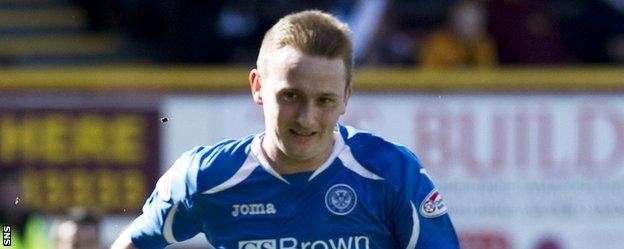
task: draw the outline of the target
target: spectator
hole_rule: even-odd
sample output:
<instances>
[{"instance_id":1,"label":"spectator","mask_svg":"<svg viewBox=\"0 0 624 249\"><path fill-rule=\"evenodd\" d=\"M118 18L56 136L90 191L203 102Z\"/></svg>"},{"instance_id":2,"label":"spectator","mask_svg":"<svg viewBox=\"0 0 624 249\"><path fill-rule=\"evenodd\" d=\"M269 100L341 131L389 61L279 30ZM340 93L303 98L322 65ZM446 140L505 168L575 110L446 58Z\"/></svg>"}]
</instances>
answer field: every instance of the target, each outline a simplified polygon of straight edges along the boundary
<instances>
[{"instance_id":1,"label":"spectator","mask_svg":"<svg viewBox=\"0 0 624 249\"><path fill-rule=\"evenodd\" d=\"M50 243L46 231L46 224L43 216L24 205L21 200L21 180L19 172L8 170L4 170L0 176L0 186L2 190L2 194L0 197L0 223L11 225L11 249L28 249L33 248L42 249L46 249L50 248Z\"/></svg>"},{"instance_id":2,"label":"spectator","mask_svg":"<svg viewBox=\"0 0 624 249\"><path fill-rule=\"evenodd\" d=\"M99 241L99 223L97 218L91 215L84 210L79 208L70 210L68 218L58 223L53 230L55 245L54 249L94 249L101 248Z\"/></svg>"},{"instance_id":3,"label":"spectator","mask_svg":"<svg viewBox=\"0 0 624 249\"><path fill-rule=\"evenodd\" d=\"M497 44L498 52L498 57L501 64L556 64L569 62L569 56L567 52L557 24L547 8L546 1L538 0L490 0L487 5L489 30Z\"/></svg>"},{"instance_id":4,"label":"spectator","mask_svg":"<svg viewBox=\"0 0 624 249\"><path fill-rule=\"evenodd\" d=\"M485 25L485 14L484 9L479 1L463 0L457 2L450 10L449 17L445 26L431 33L425 41L420 53L423 67L440 67L444 68L460 66L470 66L489 67L496 63L496 50L493 42L487 33Z\"/></svg>"},{"instance_id":5,"label":"spectator","mask_svg":"<svg viewBox=\"0 0 624 249\"><path fill-rule=\"evenodd\" d=\"M558 0L554 1L549 1L551 8L560 21L562 29L562 34L571 53L578 62L587 63L613 63L624 62L624 14L617 7L616 3L610 4L604 1Z\"/></svg>"}]
</instances>

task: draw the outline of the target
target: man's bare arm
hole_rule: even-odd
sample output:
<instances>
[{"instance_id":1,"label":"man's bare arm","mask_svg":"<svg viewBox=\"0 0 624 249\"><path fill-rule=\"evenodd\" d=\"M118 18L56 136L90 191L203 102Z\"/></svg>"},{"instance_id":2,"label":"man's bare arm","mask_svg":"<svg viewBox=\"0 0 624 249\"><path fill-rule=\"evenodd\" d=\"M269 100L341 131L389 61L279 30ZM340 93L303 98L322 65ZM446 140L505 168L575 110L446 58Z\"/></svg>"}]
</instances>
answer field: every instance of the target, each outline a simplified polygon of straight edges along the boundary
<instances>
[{"instance_id":1,"label":"man's bare arm","mask_svg":"<svg viewBox=\"0 0 624 249\"><path fill-rule=\"evenodd\" d=\"M123 231L112 245L110 249L136 249L132 242L129 228L128 228Z\"/></svg>"}]
</instances>

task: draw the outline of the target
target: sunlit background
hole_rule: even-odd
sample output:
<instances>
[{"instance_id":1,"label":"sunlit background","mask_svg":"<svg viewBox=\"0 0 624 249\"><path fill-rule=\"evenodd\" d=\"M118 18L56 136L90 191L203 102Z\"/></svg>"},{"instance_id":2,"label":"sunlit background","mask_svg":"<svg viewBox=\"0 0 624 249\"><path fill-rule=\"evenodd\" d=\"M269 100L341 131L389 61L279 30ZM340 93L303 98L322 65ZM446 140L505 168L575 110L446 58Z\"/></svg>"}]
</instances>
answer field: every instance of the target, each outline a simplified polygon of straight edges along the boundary
<instances>
[{"instance_id":1,"label":"sunlit background","mask_svg":"<svg viewBox=\"0 0 624 249\"><path fill-rule=\"evenodd\" d=\"M354 95L341 122L374 132L414 149L443 194L464 249L616 249L624 246L624 49L624 0L335 0L294 1L146 0L0 0L0 223L11 226L11 248L106 248L137 215L160 175L185 151L197 145L210 144L263 131L262 113L249 96L247 73L254 65L263 33L283 15L305 9L318 9L330 12L349 24L353 33L355 58ZM171 248L205 248L209 245L201 235Z\"/></svg>"}]
</instances>

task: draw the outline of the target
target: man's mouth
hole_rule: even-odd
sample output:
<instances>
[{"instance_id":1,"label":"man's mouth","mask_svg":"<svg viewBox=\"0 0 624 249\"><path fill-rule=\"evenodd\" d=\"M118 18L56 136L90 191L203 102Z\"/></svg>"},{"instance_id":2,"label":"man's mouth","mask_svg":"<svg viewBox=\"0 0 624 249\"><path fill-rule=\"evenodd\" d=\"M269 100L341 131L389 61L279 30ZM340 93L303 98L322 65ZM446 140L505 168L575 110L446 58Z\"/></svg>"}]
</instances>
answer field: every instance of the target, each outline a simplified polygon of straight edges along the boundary
<instances>
[{"instance_id":1,"label":"man's mouth","mask_svg":"<svg viewBox=\"0 0 624 249\"><path fill-rule=\"evenodd\" d=\"M310 132L302 131L298 131L293 129L289 129L290 132L294 135L304 137L310 137L316 134L316 132Z\"/></svg>"}]
</instances>

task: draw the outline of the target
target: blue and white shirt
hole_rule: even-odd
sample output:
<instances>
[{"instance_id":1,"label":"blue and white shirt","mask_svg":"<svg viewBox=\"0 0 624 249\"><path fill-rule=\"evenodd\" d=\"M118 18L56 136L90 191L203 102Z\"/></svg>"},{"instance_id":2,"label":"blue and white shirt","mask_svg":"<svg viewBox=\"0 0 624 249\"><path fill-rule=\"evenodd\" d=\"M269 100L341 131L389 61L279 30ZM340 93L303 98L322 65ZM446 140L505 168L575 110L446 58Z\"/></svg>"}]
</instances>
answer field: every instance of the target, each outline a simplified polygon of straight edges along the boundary
<instances>
[{"instance_id":1,"label":"blue and white shirt","mask_svg":"<svg viewBox=\"0 0 624 249\"><path fill-rule=\"evenodd\" d=\"M332 153L327 162L313 172L279 175L268 163L260 148L261 134L251 136L238 140L227 140L211 147L198 147L183 154L159 180L155 190L144 205L142 214L130 226L133 244L139 248L162 248L169 244L188 239L199 233L204 233L209 243L215 248L241 248L245 249L264 248L284 249L291 248L324 249L411 248L459 248L458 240L445 206L439 193L413 153L403 146L392 143L372 134L358 131L351 127L339 125Z\"/></svg>"}]
</instances>

